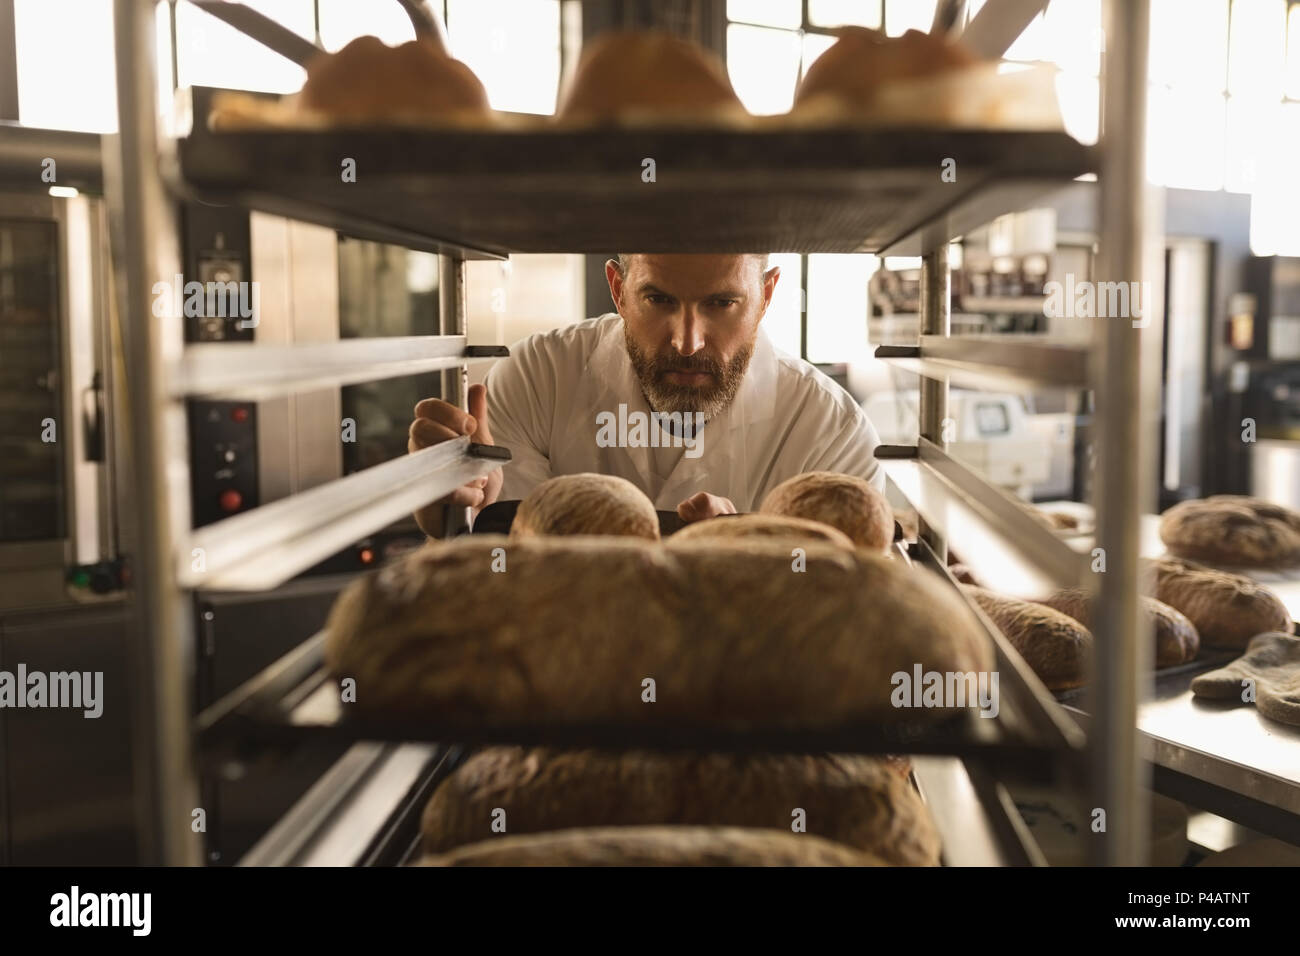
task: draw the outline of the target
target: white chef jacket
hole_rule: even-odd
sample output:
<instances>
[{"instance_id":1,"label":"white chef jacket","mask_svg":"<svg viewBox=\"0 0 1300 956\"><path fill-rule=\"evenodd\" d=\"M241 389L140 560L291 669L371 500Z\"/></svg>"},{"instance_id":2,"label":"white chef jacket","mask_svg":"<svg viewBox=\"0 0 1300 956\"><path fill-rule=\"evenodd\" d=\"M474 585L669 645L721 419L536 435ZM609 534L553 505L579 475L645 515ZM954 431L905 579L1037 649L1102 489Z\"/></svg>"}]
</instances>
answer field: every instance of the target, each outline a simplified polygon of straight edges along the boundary
<instances>
[{"instance_id":1,"label":"white chef jacket","mask_svg":"<svg viewBox=\"0 0 1300 956\"><path fill-rule=\"evenodd\" d=\"M505 466L501 500L521 499L537 484L553 476L589 472L624 477L643 490L659 510L675 511L680 502L703 490L730 499L741 513L755 510L769 491L786 479L808 471L823 470L862 476L883 491L885 474L872 454L880 441L874 427L851 395L810 364L776 350L760 327L747 371L733 402L700 430L698 457L687 456L685 447L600 447L598 413L605 412L651 415L626 349L622 316L611 313L552 331L532 335L512 347L510 358L499 360L486 377L489 428L495 443L511 450L513 460Z\"/></svg>"}]
</instances>

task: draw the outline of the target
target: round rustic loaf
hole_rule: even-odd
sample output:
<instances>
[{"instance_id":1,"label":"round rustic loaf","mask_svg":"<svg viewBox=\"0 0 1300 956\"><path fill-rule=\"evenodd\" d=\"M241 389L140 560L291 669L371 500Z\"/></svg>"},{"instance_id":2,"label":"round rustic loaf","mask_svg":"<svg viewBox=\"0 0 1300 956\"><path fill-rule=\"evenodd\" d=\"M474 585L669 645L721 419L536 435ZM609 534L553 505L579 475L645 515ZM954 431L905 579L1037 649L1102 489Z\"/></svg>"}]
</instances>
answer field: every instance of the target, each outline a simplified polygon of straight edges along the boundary
<instances>
[{"instance_id":1,"label":"round rustic loaf","mask_svg":"<svg viewBox=\"0 0 1300 956\"><path fill-rule=\"evenodd\" d=\"M784 481L769 492L760 505L759 512L818 521L842 531L858 546L877 552L887 551L894 538L894 524L892 512L883 495L861 477L830 472L808 472Z\"/></svg>"},{"instance_id":2,"label":"round rustic loaf","mask_svg":"<svg viewBox=\"0 0 1300 956\"><path fill-rule=\"evenodd\" d=\"M560 535L619 535L657 540L659 536L658 515L653 503L631 482L618 477L589 473L554 477L536 486L521 502L512 523L510 533L512 537Z\"/></svg>"},{"instance_id":3,"label":"round rustic loaf","mask_svg":"<svg viewBox=\"0 0 1300 956\"><path fill-rule=\"evenodd\" d=\"M543 748L491 747L473 754L437 788L422 817L423 848L434 854L491 837L495 810L504 810L507 832L516 834L584 827L662 825L738 826L789 831L795 808L803 809L808 833L873 854L893 865L938 865L941 843L927 809L909 783L882 758L844 755L707 754L652 751L557 750Z\"/></svg>"},{"instance_id":4,"label":"round rustic loaf","mask_svg":"<svg viewBox=\"0 0 1300 956\"><path fill-rule=\"evenodd\" d=\"M887 866L883 860L808 834L720 827L652 826L575 829L518 836L506 836L464 846L443 854L421 858L416 866Z\"/></svg>"},{"instance_id":5,"label":"round rustic loaf","mask_svg":"<svg viewBox=\"0 0 1300 956\"><path fill-rule=\"evenodd\" d=\"M1201 499L1184 501L1167 510L1161 517L1159 529L1162 541L1173 555L1198 561L1241 567L1284 567L1300 563L1300 513L1257 498L1232 495L1219 495Z\"/></svg>"},{"instance_id":6,"label":"round rustic loaf","mask_svg":"<svg viewBox=\"0 0 1300 956\"><path fill-rule=\"evenodd\" d=\"M1074 618L1041 604L997 594L978 587L963 585L1048 689L1056 691L1079 687L1085 682L1093 643L1093 635Z\"/></svg>"},{"instance_id":7,"label":"round rustic loaf","mask_svg":"<svg viewBox=\"0 0 1300 956\"><path fill-rule=\"evenodd\" d=\"M592 122L660 115L679 118L720 113L747 116L721 62L704 48L664 32L607 32L584 48L571 84L562 96L556 115L558 119Z\"/></svg>"},{"instance_id":8,"label":"round rustic loaf","mask_svg":"<svg viewBox=\"0 0 1300 956\"><path fill-rule=\"evenodd\" d=\"M779 539L795 546L811 541L851 548L855 545L846 535L831 526L815 521L778 515L752 513L743 515L718 517L688 524L667 538L668 544L705 540L727 540L753 538Z\"/></svg>"},{"instance_id":9,"label":"round rustic loaf","mask_svg":"<svg viewBox=\"0 0 1300 956\"><path fill-rule=\"evenodd\" d=\"M976 63L977 59L965 49L940 37L910 29L900 37L888 37L882 32L863 27L847 26L835 30L838 40L811 64L796 91L794 107L798 110L817 98L832 97L852 106L871 106L881 86L901 81L920 79Z\"/></svg>"},{"instance_id":10,"label":"round rustic loaf","mask_svg":"<svg viewBox=\"0 0 1300 956\"><path fill-rule=\"evenodd\" d=\"M809 543L803 556L794 560L782 541L688 542L669 548L637 539L572 537L519 539L475 534L429 545L347 587L327 621L326 662L334 675L356 679L356 712L482 723L601 722L683 727L834 727L857 721L915 721L948 718L956 708L897 709L891 701L894 674L923 670L966 673L992 670L992 645L961 598L932 576L865 551ZM656 700L646 703L647 680L652 680Z\"/></svg>"},{"instance_id":11,"label":"round rustic loaf","mask_svg":"<svg viewBox=\"0 0 1300 956\"><path fill-rule=\"evenodd\" d=\"M1141 604L1152 626L1155 638L1155 667L1167 667L1182 664L1195 658L1200 648L1200 636L1192 622L1180 612L1166 604L1149 597L1141 597ZM1087 628L1092 628L1092 596L1079 587L1060 590L1037 602L1067 615Z\"/></svg>"},{"instance_id":12,"label":"round rustic loaf","mask_svg":"<svg viewBox=\"0 0 1300 956\"><path fill-rule=\"evenodd\" d=\"M1294 633L1294 623L1285 605L1267 588L1246 577L1203 567L1179 559L1161 558L1150 563L1145 572L1151 592L1156 599L1174 608L1186 616L1195 627L1204 645L1232 649L1244 649L1255 635L1267 632Z\"/></svg>"},{"instance_id":13,"label":"round rustic loaf","mask_svg":"<svg viewBox=\"0 0 1300 956\"><path fill-rule=\"evenodd\" d=\"M414 40L393 48L372 35L356 38L334 54L322 53L307 63L307 78L296 100L300 109L326 114L338 120L360 122L443 117L454 114L491 114L488 98L482 83L465 64L450 57L431 39Z\"/></svg>"}]
</instances>

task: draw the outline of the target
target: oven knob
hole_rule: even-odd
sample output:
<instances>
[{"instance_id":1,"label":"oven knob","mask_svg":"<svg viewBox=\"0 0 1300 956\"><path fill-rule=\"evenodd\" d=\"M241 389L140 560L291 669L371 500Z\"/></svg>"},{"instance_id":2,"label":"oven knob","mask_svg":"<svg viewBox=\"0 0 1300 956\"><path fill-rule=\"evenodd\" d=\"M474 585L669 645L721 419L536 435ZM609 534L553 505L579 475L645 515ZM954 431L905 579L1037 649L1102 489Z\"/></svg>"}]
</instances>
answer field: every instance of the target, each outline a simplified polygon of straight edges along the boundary
<instances>
[{"instance_id":1,"label":"oven knob","mask_svg":"<svg viewBox=\"0 0 1300 956\"><path fill-rule=\"evenodd\" d=\"M228 512L234 512L239 510L242 505L242 495L237 490L231 489L227 489L220 494L219 503L222 510Z\"/></svg>"}]
</instances>

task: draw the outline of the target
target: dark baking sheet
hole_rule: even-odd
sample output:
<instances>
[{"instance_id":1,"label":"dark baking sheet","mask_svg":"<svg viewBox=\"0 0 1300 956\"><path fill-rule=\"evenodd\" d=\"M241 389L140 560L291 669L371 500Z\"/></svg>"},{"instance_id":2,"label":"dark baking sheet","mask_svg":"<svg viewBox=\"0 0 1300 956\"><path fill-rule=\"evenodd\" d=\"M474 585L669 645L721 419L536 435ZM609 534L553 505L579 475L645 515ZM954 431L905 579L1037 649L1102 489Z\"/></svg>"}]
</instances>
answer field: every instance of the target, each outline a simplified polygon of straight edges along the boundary
<instances>
[{"instance_id":1,"label":"dark baking sheet","mask_svg":"<svg viewBox=\"0 0 1300 956\"><path fill-rule=\"evenodd\" d=\"M198 716L197 727L201 753L206 765L224 769L256 758L265 751L294 746L309 738L327 737L339 741L426 741L472 745L505 744L735 752L949 754L990 762L1005 776L1045 783L1059 781L1061 746L1034 734L1021 706L1003 697L1000 716L986 719L972 712L941 722L852 724L823 730L721 729L715 726L586 724L492 725L484 722L460 723L414 718L377 719L348 716L339 700L338 687L322 663L326 635L322 631Z\"/></svg>"},{"instance_id":2,"label":"dark baking sheet","mask_svg":"<svg viewBox=\"0 0 1300 956\"><path fill-rule=\"evenodd\" d=\"M496 502L481 510L475 518L472 531L473 534L508 534L515 515L521 502L516 499ZM675 512L657 511L661 536L666 537L683 527L684 523Z\"/></svg>"},{"instance_id":3,"label":"dark baking sheet","mask_svg":"<svg viewBox=\"0 0 1300 956\"><path fill-rule=\"evenodd\" d=\"M166 165L176 189L206 201L235 204L321 224L362 236L384 234L413 247L480 256L551 252L607 254L619 249L653 252L907 252L905 238L932 247L996 217L1028 207L1049 192L1096 168L1096 151L1064 133L905 128L744 131L709 129L620 129L489 132L402 130L271 131L212 133L206 128L210 89L192 90L193 132L176 142ZM356 182L343 182L339 166L345 157L356 160ZM950 157L958 163L956 181L943 182L940 164ZM641 180L645 158L655 160L655 182Z\"/></svg>"},{"instance_id":4,"label":"dark baking sheet","mask_svg":"<svg viewBox=\"0 0 1300 956\"><path fill-rule=\"evenodd\" d=\"M1157 668L1154 672L1154 678L1158 680L1182 674L1190 674L1220 667L1241 656L1244 651L1225 650L1212 648L1201 652L1198 656L1189 662L1164 668ZM1060 703L1078 706L1086 701L1089 689L1087 685L1077 688L1053 692L1054 698Z\"/></svg>"}]
</instances>

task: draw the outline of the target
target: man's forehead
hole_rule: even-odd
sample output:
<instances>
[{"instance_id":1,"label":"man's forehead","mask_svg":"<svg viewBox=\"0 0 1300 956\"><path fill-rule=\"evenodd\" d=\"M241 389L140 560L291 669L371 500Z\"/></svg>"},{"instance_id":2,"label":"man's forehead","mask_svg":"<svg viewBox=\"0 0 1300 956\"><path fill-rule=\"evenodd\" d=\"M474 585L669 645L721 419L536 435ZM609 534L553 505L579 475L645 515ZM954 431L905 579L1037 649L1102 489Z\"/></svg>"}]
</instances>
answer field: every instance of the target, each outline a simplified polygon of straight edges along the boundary
<instances>
[{"instance_id":1,"label":"man's forehead","mask_svg":"<svg viewBox=\"0 0 1300 956\"><path fill-rule=\"evenodd\" d=\"M725 289L740 289L756 281L761 272L761 259L755 256L732 255L638 254L629 257L628 280L636 285L648 284L664 290L684 294L708 294Z\"/></svg>"}]
</instances>

